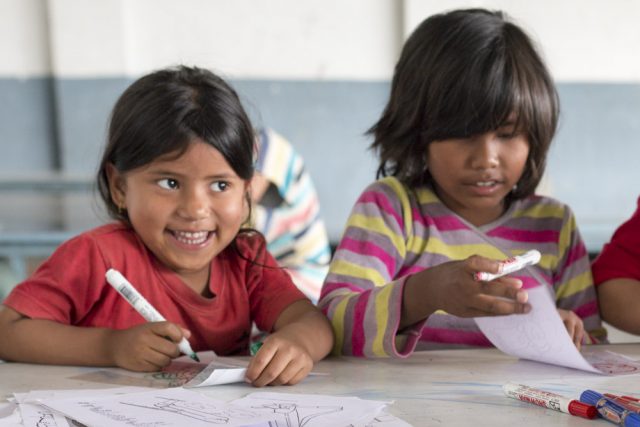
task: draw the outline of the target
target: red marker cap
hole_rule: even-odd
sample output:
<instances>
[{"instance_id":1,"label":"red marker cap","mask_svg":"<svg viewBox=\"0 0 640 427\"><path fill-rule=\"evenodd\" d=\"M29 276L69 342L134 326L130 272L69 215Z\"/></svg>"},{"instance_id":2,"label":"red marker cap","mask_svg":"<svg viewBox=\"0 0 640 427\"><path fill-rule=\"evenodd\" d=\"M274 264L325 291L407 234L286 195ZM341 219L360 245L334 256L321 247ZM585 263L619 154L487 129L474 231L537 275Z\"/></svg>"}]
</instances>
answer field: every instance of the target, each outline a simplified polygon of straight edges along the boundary
<instances>
[{"instance_id":1,"label":"red marker cap","mask_svg":"<svg viewBox=\"0 0 640 427\"><path fill-rule=\"evenodd\" d=\"M598 413L596 408L594 405L590 405L576 400L573 400L569 403L568 408L569 412L571 415L583 417L588 419L592 419L596 418Z\"/></svg>"}]
</instances>

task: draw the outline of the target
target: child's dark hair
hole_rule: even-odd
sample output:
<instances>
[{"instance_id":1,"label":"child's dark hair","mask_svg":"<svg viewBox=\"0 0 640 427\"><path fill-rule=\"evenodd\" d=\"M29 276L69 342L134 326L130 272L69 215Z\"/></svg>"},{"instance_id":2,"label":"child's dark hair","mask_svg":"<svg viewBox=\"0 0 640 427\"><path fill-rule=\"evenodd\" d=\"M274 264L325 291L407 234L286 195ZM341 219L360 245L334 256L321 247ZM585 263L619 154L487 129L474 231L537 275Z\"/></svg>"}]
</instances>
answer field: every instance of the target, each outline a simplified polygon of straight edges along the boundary
<instances>
[{"instance_id":1,"label":"child's dark hair","mask_svg":"<svg viewBox=\"0 0 640 427\"><path fill-rule=\"evenodd\" d=\"M378 153L380 160L377 177L392 175L411 186L428 184L431 178L424 165L428 146L432 141L467 137L495 130L514 119L516 132L522 132L528 139L530 150L523 175L509 198L517 199L532 195L544 172L547 152L557 127L559 112L558 96L550 75L529 37L516 25L508 21L502 13L479 9L467 9L434 15L423 21L405 43L393 77L390 98L381 118L367 133L375 136L371 148Z\"/></svg>"},{"instance_id":2,"label":"child's dark hair","mask_svg":"<svg viewBox=\"0 0 640 427\"><path fill-rule=\"evenodd\" d=\"M253 176L254 170L253 157L254 133L251 123L234 90L222 79L210 71L194 67L179 66L175 68L163 69L141 77L129 86L116 102L111 115L107 144L98 170L97 181L98 190L110 216L129 224L126 211L121 211L111 198L107 174L107 165L111 162L119 172L126 172L145 165L166 154L173 153L178 157L185 152L192 141L196 137L218 150L240 178L247 180ZM251 211L251 201L247 193L247 202Z\"/></svg>"}]
</instances>

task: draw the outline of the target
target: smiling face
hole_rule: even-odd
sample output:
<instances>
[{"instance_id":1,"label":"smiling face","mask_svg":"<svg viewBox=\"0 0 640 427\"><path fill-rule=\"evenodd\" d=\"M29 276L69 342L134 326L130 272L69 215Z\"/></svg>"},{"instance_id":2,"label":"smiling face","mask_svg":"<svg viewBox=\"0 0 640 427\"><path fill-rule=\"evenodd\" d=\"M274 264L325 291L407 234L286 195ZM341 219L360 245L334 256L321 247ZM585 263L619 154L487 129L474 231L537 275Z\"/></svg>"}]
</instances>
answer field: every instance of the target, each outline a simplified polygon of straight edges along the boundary
<instances>
[{"instance_id":1,"label":"smiling face","mask_svg":"<svg viewBox=\"0 0 640 427\"><path fill-rule=\"evenodd\" d=\"M505 209L504 199L518 182L524 171L529 152L529 144L525 134L514 132L512 125L507 125L495 131L469 137L441 140L430 143L428 147L427 160L428 169L433 179L435 189L442 202L453 211L476 226L484 225L500 217Z\"/></svg>"},{"instance_id":2,"label":"smiling face","mask_svg":"<svg viewBox=\"0 0 640 427\"><path fill-rule=\"evenodd\" d=\"M201 292L208 279L210 262L217 255L234 239L248 213L246 197L248 182L240 178L218 150L196 138L189 145L187 150L177 158L173 155L163 156L142 167L121 174L112 165L109 169L109 180L111 196L115 204L125 209L132 226L147 247L161 262L181 276L184 281Z\"/></svg>"}]
</instances>

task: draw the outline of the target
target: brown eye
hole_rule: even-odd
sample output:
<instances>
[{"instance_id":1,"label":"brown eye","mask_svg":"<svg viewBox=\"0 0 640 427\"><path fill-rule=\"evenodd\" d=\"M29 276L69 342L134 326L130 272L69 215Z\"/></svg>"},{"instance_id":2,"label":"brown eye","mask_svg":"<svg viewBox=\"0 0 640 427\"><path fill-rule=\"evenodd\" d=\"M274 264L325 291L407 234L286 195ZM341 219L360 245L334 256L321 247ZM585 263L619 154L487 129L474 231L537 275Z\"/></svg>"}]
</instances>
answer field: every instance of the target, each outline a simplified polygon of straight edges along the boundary
<instances>
[{"instance_id":1,"label":"brown eye","mask_svg":"<svg viewBox=\"0 0 640 427\"><path fill-rule=\"evenodd\" d=\"M179 184L177 180L169 178L167 178L158 181L158 185L163 188L170 190L178 189L179 185Z\"/></svg>"},{"instance_id":2,"label":"brown eye","mask_svg":"<svg viewBox=\"0 0 640 427\"><path fill-rule=\"evenodd\" d=\"M229 186L229 183L225 181L217 181L211 184L211 189L215 192L222 192L228 190Z\"/></svg>"}]
</instances>

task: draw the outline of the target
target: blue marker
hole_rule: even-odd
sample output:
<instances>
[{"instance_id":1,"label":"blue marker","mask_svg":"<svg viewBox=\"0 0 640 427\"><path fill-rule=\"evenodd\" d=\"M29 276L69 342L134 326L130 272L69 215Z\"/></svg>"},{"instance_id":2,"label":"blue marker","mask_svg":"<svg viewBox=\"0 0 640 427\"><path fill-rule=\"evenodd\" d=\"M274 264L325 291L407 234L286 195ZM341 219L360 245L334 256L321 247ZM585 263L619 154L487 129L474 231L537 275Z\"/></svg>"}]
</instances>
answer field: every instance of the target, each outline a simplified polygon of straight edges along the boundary
<instances>
[{"instance_id":1,"label":"blue marker","mask_svg":"<svg viewBox=\"0 0 640 427\"><path fill-rule=\"evenodd\" d=\"M627 410L607 397L599 393L592 390L585 390L580 397L580 401L596 406L598 413L605 419L620 426L627 427L640 427L640 415L636 414L631 411Z\"/></svg>"}]
</instances>

